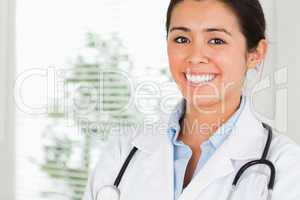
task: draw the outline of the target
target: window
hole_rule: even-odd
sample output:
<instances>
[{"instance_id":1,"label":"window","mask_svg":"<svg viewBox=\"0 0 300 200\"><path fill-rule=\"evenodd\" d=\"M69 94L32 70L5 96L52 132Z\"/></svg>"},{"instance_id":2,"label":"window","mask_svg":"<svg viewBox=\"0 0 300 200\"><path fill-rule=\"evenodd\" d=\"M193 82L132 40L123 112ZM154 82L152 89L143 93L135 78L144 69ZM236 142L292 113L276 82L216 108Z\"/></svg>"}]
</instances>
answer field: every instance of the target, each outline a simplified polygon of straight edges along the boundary
<instances>
[{"instance_id":1,"label":"window","mask_svg":"<svg viewBox=\"0 0 300 200\"><path fill-rule=\"evenodd\" d=\"M114 126L119 122L133 123L143 115L151 119L156 116L151 112L143 113L133 104L122 112L112 112L126 106L133 95L138 84L143 83L142 92L149 93L150 82L169 83L168 76L165 72L168 66L166 54L164 25L166 8L168 1L114 0L104 0L100 1L92 0L69 1L65 0L17 0L17 63L16 92L17 114L16 126L17 178L17 200L26 199L56 199L79 200L82 196L88 175L97 161L98 148L107 137L108 129ZM147 101L140 101L144 105L153 106L153 102Z\"/></svg>"}]
</instances>

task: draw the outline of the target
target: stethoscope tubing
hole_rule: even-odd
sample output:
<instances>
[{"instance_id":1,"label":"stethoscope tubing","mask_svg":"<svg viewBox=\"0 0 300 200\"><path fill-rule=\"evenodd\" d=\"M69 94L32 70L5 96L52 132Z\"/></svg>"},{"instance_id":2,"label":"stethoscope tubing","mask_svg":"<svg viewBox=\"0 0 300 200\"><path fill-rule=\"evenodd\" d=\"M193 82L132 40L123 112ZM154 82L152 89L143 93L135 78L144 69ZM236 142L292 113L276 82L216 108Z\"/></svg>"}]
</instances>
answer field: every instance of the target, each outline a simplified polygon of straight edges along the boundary
<instances>
[{"instance_id":1,"label":"stethoscope tubing","mask_svg":"<svg viewBox=\"0 0 300 200\"><path fill-rule=\"evenodd\" d=\"M138 149L138 148L134 146L127 157L125 161L114 182L114 185L117 189L118 187L120 182L126 169L128 166L132 158Z\"/></svg>"},{"instance_id":2,"label":"stethoscope tubing","mask_svg":"<svg viewBox=\"0 0 300 200\"><path fill-rule=\"evenodd\" d=\"M272 139L273 131L272 133L272 128L268 125L264 123L262 123L263 127L268 131L268 136L262 155L260 159L251 161L248 162L241 167L236 174L232 183L232 189L229 195L230 198L232 194L235 190L239 180L245 171L249 168L255 165L259 164L266 165L269 167L270 171L270 178L268 184L268 189L269 193L268 198L269 200L271 197L271 193L273 189L275 180L276 172L276 171L275 167L273 163L267 159L267 157L270 147ZM114 190L118 191L118 195L120 195L120 191L119 191L118 187L123 176L131 160L138 149L138 148L134 146L131 150L125 161L122 166L114 182L113 186Z\"/></svg>"},{"instance_id":3,"label":"stethoscope tubing","mask_svg":"<svg viewBox=\"0 0 300 200\"><path fill-rule=\"evenodd\" d=\"M272 134L272 128L268 125L264 123L262 123L263 127L268 131L268 136L267 141L264 148L263 153L261 158L257 160L255 160L248 162L241 167L237 173L233 181L232 186L236 186L240 178L245 171L252 166L259 164L267 165L269 167L270 171L270 177L268 185L268 190L273 190L275 180L276 172L276 171L275 167L271 161L267 160L267 157L271 143L272 139L273 132Z\"/></svg>"},{"instance_id":4,"label":"stethoscope tubing","mask_svg":"<svg viewBox=\"0 0 300 200\"><path fill-rule=\"evenodd\" d=\"M232 186L236 186L238 182L238 181L242 175L246 170L252 166L260 164L267 165L269 168L271 173L268 185L268 189L271 190L273 190L275 178L275 168L271 161L267 160L255 160L248 162L241 167L237 173L232 184Z\"/></svg>"}]
</instances>

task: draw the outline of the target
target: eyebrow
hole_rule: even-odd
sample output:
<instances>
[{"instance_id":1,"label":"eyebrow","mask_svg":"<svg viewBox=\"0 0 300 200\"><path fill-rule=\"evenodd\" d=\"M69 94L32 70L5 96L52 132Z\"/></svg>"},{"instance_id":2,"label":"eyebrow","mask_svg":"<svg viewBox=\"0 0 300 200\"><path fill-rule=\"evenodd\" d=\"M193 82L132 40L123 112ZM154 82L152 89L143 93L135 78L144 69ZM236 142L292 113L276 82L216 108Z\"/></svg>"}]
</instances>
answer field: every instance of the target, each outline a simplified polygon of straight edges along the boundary
<instances>
[{"instance_id":1,"label":"eyebrow","mask_svg":"<svg viewBox=\"0 0 300 200\"><path fill-rule=\"evenodd\" d=\"M222 32L230 36L232 36L232 34L230 32L223 28L207 28L202 31L207 32ZM170 32L177 30L183 31L186 32L191 32L191 28L190 30L189 28L180 26L181 27L172 27L170 30Z\"/></svg>"}]
</instances>

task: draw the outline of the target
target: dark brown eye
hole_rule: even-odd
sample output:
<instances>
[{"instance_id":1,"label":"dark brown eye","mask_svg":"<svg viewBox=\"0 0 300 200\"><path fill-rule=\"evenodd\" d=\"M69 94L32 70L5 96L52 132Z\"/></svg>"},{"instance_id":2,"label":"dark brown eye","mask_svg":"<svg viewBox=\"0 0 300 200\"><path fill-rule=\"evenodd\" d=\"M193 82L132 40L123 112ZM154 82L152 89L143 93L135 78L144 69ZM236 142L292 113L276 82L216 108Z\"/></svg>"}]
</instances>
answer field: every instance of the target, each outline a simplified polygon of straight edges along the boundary
<instances>
[{"instance_id":1,"label":"dark brown eye","mask_svg":"<svg viewBox=\"0 0 300 200\"><path fill-rule=\"evenodd\" d=\"M223 40L218 38L215 38L211 40L210 39L209 43L215 45L220 45L225 44L227 43Z\"/></svg>"},{"instance_id":2,"label":"dark brown eye","mask_svg":"<svg viewBox=\"0 0 300 200\"><path fill-rule=\"evenodd\" d=\"M183 43L189 43L189 40L186 38L181 36L174 39L175 42L180 44Z\"/></svg>"}]
</instances>

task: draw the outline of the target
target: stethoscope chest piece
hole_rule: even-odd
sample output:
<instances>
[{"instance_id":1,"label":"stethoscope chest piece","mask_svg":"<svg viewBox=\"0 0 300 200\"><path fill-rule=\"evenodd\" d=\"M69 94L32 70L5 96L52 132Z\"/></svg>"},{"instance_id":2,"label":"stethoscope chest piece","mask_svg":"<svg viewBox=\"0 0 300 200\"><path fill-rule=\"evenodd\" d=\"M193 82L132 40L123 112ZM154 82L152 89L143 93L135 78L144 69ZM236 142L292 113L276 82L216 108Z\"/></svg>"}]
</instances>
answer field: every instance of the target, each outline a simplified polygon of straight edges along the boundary
<instances>
[{"instance_id":1,"label":"stethoscope chest piece","mask_svg":"<svg viewBox=\"0 0 300 200\"><path fill-rule=\"evenodd\" d=\"M106 185L108 186L104 186L98 191L97 196L97 200L119 200L120 198L120 192L118 188L112 185Z\"/></svg>"}]
</instances>

